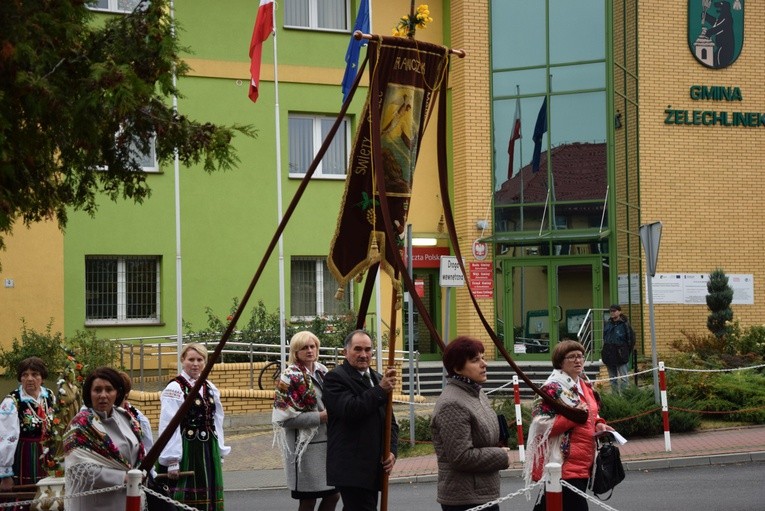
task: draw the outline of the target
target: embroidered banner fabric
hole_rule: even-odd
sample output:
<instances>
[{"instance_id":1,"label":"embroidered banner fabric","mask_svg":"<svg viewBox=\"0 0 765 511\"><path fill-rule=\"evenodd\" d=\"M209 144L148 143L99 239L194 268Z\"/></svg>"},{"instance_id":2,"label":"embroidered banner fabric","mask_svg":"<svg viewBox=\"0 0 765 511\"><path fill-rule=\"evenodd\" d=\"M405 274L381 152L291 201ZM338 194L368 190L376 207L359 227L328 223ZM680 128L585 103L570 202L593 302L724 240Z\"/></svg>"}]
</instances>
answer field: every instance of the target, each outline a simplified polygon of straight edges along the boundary
<instances>
[{"instance_id":1,"label":"embroidered banner fabric","mask_svg":"<svg viewBox=\"0 0 765 511\"><path fill-rule=\"evenodd\" d=\"M379 192L375 185L374 155L376 151L381 157L390 214L397 237L397 246L402 246L406 226L414 172L421 140L437 95L445 85L448 66L448 49L442 46L396 37L382 37L369 43L370 83L376 79L379 90L379 98L370 98L375 87L371 85L362 114L362 119L354 140L337 227L331 244L328 265L343 290L347 282L364 272L373 264L380 262L382 269L393 276L393 255L385 240L385 228L380 210ZM370 108L379 108L380 124L377 133L373 133Z\"/></svg>"}]
</instances>

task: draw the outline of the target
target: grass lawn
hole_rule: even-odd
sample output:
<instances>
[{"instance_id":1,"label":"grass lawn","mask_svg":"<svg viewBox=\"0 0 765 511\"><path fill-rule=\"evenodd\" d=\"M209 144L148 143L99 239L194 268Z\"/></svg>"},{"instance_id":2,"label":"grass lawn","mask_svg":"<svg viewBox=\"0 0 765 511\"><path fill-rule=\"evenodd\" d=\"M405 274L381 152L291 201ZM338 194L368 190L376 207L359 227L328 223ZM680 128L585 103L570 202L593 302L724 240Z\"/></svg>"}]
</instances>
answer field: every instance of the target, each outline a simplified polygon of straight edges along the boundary
<instances>
[{"instance_id":1,"label":"grass lawn","mask_svg":"<svg viewBox=\"0 0 765 511\"><path fill-rule=\"evenodd\" d=\"M401 458L413 457L429 455L435 453L433 445L429 443L417 443L412 447L410 447L408 439L399 438L398 457Z\"/></svg>"},{"instance_id":2,"label":"grass lawn","mask_svg":"<svg viewBox=\"0 0 765 511\"><path fill-rule=\"evenodd\" d=\"M709 430L740 427L753 425L754 424L749 422L735 421L728 421L709 419L703 419L700 424L698 430Z\"/></svg>"}]
</instances>

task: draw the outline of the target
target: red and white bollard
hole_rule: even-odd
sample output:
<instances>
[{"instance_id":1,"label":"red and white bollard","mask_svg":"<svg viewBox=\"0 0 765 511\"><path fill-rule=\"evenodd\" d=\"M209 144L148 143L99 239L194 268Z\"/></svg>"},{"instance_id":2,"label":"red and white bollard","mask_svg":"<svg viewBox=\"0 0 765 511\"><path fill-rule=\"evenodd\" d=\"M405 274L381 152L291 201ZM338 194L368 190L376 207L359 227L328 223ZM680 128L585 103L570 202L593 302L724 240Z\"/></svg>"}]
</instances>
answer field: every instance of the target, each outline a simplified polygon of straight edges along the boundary
<instances>
[{"instance_id":1,"label":"red and white bollard","mask_svg":"<svg viewBox=\"0 0 765 511\"><path fill-rule=\"evenodd\" d=\"M140 489L143 473L139 470L134 469L127 472L127 486L126 511L142 511Z\"/></svg>"},{"instance_id":2,"label":"red and white bollard","mask_svg":"<svg viewBox=\"0 0 765 511\"><path fill-rule=\"evenodd\" d=\"M546 466L546 470L547 478L545 482L545 503L546 511L563 511L562 500L562 486L561 482L562 470L562 465L558 463L548 463Z\"/></svg>"},{"instance_id":3,"label":"red and white bollard","mask_svg":"<svg viewBox=\"0 0 765 511\"><path fill-rule=\"evenodd\" d=\"M516 422L518 443L519 457L520 462L525 462L525 452L523 432L522 421L522 414L520 394L518 375L513 375L513 384Z\"/></svg>"},{"instance_id":4,"label":"red and white bollard","mask_svg":"<svg viewBox=\"0 0 765 511\"><path fill-rule=\"evenodd\" d=\"M663 362L659 362L659 375L660 395L665 443L665 452L671 452L670 429L669 423L668 406L666 383L665 367Z\"/></svg>"}]
</instances>

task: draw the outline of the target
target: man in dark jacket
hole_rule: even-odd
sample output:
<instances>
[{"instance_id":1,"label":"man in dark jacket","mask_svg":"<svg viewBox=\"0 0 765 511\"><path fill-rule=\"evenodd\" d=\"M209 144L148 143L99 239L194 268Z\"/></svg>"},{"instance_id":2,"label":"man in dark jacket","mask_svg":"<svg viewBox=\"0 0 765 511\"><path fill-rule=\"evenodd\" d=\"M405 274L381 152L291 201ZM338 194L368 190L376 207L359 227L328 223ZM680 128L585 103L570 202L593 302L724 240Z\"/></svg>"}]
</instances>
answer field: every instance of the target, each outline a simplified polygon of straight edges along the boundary
<instances>
[{"instance_id":1,"label":"man in dark jacket","mask_svg":"<svg viewBox=\"0 0 765 511\"><path fill-rule=\"evenodd\" d=\"M327 374L324 381L323 398L328 415L327 484L339 488L345 511L372 511L377 509L378 495L383 472L390 474L396 459L398 432L396 421L392 417L390 455L383 461L383 447L387 399L396 384L396 370L389 367L384 376L370 369L370 363L374 354L371 337L364 330L355 330L345 338L345 361Z\"/></svg>"},{"instance_id":2,"label":"man in dark jacket","mask_svg":"<svg viewBox=\"0 0 765 511\"><path fill-rule=\"evenodd\" d=\"M628 373L629 359L635 345L635 333L626 317L622 314L620 305L615 304L610 306L610 318L605 321L603 331L603 348L601 357L608 370L612 390L619 393L628 386Z\"/></svg>"}]
</instances>

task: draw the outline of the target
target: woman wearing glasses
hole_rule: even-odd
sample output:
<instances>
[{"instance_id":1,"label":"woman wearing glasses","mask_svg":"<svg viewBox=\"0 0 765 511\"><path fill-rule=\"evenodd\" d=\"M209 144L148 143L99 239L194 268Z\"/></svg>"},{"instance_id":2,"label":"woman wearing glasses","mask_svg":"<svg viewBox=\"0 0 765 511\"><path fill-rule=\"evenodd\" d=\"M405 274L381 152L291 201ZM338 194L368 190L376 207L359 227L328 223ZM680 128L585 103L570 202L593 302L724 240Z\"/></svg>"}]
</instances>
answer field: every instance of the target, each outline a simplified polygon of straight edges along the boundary
<instances>
[{"instance_id":1,"label":"woman wearing glasses","mask_svg":"<svg viewBox=\"0 0 765 511\"><path fill-rule=\"evenodd\" d=\"M584 347L576 341L563 340L554 347L552 355L553 371L540 389L551 397L573 407L581 408L588 411L588 418L585 424L578 424L559 414L539 398L535 401L532 411L532 421L528 436L528 451L531 461L525 465L524 474L527 484L542 479L545 465L552 462L562 463L562 479L583 492L586 490L596 452L595 432L612 430L599 415L599 400L584 372ZM587 500L563 486L563 509L570 511L588 510ZM544 491L534 510L545 510Z\"/></svg>"}]
</instances>

